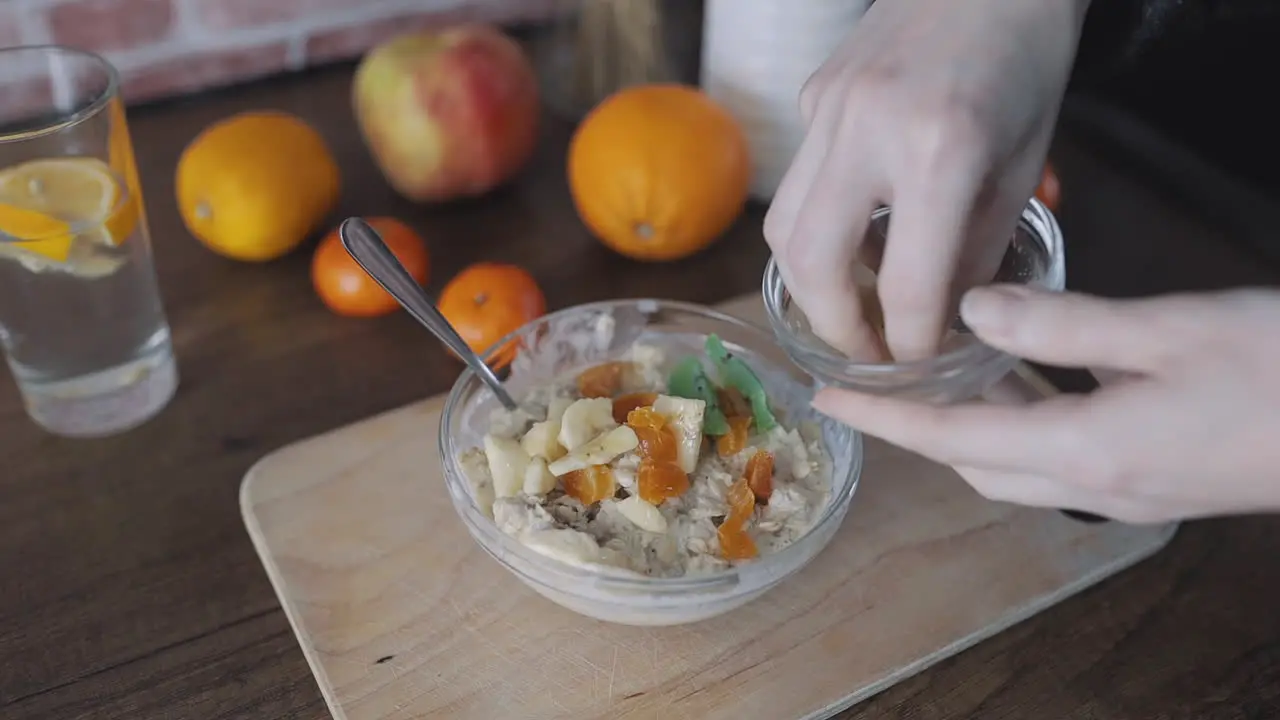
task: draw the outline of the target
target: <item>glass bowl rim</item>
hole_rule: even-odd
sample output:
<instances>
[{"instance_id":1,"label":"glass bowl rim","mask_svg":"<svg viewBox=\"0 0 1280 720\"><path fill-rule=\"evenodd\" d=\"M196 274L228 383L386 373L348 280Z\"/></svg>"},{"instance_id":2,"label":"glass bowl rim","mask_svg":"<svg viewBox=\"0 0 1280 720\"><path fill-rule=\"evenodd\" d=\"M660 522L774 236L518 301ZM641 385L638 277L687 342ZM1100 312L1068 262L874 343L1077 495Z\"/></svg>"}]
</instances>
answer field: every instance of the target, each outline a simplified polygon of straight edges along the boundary
<instances>
[{"instance_id":1,"label":"glass bowl rim","mask_svg":"<svg viewBox=\"0 0 1280 720\"><path fill-rule=\"evenodd\" d=\"M767 262L762 282L762 291L768 322L778 341L804 369L820 372L827 377L854 376L866 377L903 375L907 377L935 376L998 362L1008 354L976 339L966 346L929 358L899 363L876 363L852 362L849 358L823 346L797 342L782 309L783 299L789 295L776 262L776 257L771 254ZM1065 284L1065 250L1061 229L1051 211L1033 196L1018 217L1018 227L1027 229L1045 250L1050 263L1044 277L1026 285L1060 292ZM890 214L892 206L882 206L871 213L872 222Z\"/></svg>"},{"instance_id":2,"label":"glass bowl rim","mask_svg":"<svg viewBox=\"0 0 1280 720\"><path fill-rule=\"evenodd\" d=\"M780 551L763 557L745 566L736 566L716 572L669 578L613 573L605 569L577 567L530 549L500 530L492 519L480 512L468 487L462 485L465 474L458 459L459 450L449 429L451 419L461 408L462 398L469 386L480 392L490 392L472 369L465 368L452 386L441 414L438 432L438 448L445 471L445 481L455 508L471 532L483 535L485 539L476 538L478 544L505 567L523 577L527 575L496 554L493 545L531 565L590 582L599 589L629 592L647 592L669 596L688 591L706 592L718 589L728 590L739 585L743 574L758 566L775 567L797 566L781 575L778 580L799 568L807 539L836 516L847 513L860 481L865 458L863 434L851 427L851 454L848 488L838 493L834 473L830 501L807 530ZM605 311L615 308L654 305L655 311L674 310L733 325L767 343L775 341L772 335L761 326L706 306L682 301L647 298L632 298L591 302L570 306L537 318L503 337L480 355L486 362L537 325L584 312ZM543 585L547 582L543 577L528 578ZM580 595L572 589L559 590L570 595Z\"/></svg>"}]
</instances>

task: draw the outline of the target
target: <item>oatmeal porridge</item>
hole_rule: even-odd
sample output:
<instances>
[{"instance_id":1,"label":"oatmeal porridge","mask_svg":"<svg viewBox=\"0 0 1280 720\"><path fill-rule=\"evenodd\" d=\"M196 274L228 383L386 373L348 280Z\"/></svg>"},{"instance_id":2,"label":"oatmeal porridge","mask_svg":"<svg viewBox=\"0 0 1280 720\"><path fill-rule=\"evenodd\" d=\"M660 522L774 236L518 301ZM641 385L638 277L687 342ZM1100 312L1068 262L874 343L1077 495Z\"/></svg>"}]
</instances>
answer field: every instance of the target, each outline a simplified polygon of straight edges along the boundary
<instances>
[{"instance_id":1,"label":"oatmeal porridge","mask_svg":"<svg viewBox=\"0 0 1280 720\"><path fill-rule=\"evenodd\" d=\"M831 499L831 462L817 426L803 422L792 428L779 416L754 371L712 335L706 340L705 357L668 358L657 345L633 344L622 358L537 387L522 402L519 411L495 410L481 446L464 451L460 459L477 501L502 531L531 549L573 565L601 567L653 577L672 577L718 571L778 551L806 533Z\"/></svg>"}]
</instances>

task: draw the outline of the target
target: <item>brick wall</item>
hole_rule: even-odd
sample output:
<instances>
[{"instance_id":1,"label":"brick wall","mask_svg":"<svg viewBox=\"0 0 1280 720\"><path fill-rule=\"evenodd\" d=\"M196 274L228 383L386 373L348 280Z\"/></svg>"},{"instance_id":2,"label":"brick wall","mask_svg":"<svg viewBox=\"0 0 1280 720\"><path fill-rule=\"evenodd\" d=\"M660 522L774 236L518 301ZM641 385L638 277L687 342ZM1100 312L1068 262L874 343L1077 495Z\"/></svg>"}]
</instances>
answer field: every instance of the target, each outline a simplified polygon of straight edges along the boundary
<instances>
[{"instance_id":1,"label":"brick wall","mask_svg":"<svg viewBox=\"0 0 1280 720\"><path fill-rule=\"evenodd\" d=\"M58 43L100 52L113 62L121 72L125 96L131 101L152 100L357 56L377 42L405 30L470 20L509 22L545 17L561 0L0 0L0 45Z\"/></svg>"}]
</instances>

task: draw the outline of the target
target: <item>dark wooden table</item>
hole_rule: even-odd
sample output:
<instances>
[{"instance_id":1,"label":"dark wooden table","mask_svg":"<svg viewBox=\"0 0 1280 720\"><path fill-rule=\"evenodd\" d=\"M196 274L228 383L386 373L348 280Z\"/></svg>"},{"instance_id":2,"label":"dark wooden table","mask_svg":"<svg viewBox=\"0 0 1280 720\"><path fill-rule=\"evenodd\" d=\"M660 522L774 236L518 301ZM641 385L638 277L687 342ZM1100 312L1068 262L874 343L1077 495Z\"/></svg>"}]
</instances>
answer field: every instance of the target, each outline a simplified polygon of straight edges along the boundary
<instances>
[{"instance_id":1,"label":"dark wooden table","mask_svg":"<svg viewBox=\"0 0 1280 720\"><path fill-rule=\"evenodd\" d=\"M541 280L553 308L601 298L647 294L709 303L756 289L767 254L759 230L763 209L753 207L724 241L698 259L665 266L638 265L615 256L589 238L573 214L561 170L568 127L549 122L540 156L519 183L482 201L435 209L416 208L398 199L380 180L358 139L348 107L349 71L341 68L133 113L133 131L143 174L160 276L183 378L176 400L159 418L129 434L99 441L66 441L44 435L28 422L10 382L0 388L0 719L322 718L325 707L242 526L236 494L242 475L258 457L284 444L443 391L459 367L403 313L372 321L343 320L328 313L309 290L307 251L265 266L236 265L204 251L181 227L172 195L172 170L182 147L207 123L240 110L275 106L313 121L331 143L346 173L341 214L395 214L423 231L433 254L432 290L466 262L486 257L523 264ZM1280 519L1241 518L1188 524L1163 554L853 709L844 718L1265 718L1280 710ZM1069 285L1092 292L1121 295L1276 281L1280 272L1226 242L1223 234L1154 191L1127 166L1063 130L1054 153L1066 186L1062 220L1069 242Z\"/></svg>"}]
</instances>

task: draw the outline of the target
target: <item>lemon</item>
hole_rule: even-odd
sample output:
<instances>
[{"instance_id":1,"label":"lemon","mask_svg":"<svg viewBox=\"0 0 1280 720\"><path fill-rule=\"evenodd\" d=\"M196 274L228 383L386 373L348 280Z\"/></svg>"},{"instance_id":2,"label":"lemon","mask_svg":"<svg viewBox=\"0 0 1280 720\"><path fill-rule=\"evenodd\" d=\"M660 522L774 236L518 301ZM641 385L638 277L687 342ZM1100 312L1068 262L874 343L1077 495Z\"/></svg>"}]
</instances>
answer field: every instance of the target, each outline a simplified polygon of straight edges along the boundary
<instances>
[{"instance_id":1,"label":"lemon","mask_svg":"<svg viewBox=\"0 0 1280 720\"><path fill-rule=\"evenodd\" d=\"M31 161L0 172L0 232L14 239L10 243L15 247L60 263L67 262L77 235L83 235L87 240L115 246L122 242L136 229L140 216L136 196L122 197L120 186L106 163L94 158L71 157Z\"/></svg>"}]
</instances>

